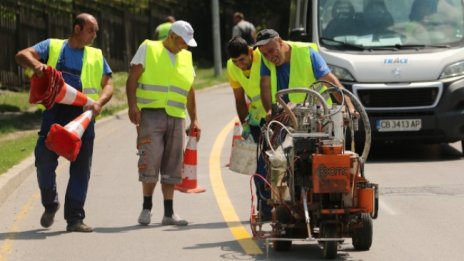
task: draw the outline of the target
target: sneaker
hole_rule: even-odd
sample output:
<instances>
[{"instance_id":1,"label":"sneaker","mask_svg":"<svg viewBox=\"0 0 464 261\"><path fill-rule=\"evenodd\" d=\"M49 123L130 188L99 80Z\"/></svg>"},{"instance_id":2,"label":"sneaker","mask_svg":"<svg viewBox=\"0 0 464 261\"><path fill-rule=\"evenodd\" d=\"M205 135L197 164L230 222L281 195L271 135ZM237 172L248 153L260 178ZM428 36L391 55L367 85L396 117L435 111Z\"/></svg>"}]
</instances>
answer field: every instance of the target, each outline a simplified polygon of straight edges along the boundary
<instances>
[{"instance_id":1,"label":"sneaker","mask_svg":"<svg viewBox=\"0 0 464 261\"><path fill-rule=\"evenodd\" d=\"M89 225L84 224L81 220L77 222L71 225L72 224L68 224L66 230L69 232L85 232L83 233L93 232L93 228L88 226Z\"/></svg>"},{"instance_id":2,"label":"sneaker","mask_svg":"<svg viewBox=\"0 0 464 261\"><path fill-rule=\"evenodd\" d=\"M174 214L170 217L168 217L164 216L161 223L163 225L169 225L184 226L188 225L188 221L185 220L175 214Z\"/></svg>"},{"instance_id":3,"label":"sneaker","mask_svg":"<svg viewBox=\"0 0 464 261\"><path fill-rule=\"evenodd\" d=\"M151 210L147 209L143 209L139 216L138 221L139 224L144 225L149 225L151 222Z\"/></svg>"},{"instance_id":4,"label":"sneaker","mask_svg":"<svg viewBox=\"0 0 464 261\"><path fill-rule=\"evenodd\" d=\"M47 228L51 226L54 222L54 218L56 213L58 210L60 206L59 203L55 210L45 210L41 217L40 222L41 226L45 228Z\"/></svg>"}]
</instances>

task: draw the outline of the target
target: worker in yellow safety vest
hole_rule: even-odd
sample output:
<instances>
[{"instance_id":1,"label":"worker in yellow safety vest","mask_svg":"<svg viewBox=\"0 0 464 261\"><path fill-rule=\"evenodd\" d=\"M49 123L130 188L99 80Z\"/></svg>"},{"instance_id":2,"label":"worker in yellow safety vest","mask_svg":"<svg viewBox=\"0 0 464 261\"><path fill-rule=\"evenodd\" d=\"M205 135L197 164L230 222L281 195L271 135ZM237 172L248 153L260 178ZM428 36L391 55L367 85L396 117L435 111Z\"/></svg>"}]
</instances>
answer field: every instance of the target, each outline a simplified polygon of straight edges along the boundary
<instances>
[{"instance_id":1,"label":"worker in yellow safety vest","mask_svg":"<svg viewBox=\"0 0 464 261\"><path fill-rule=\"evenodd\" d=\"M195 98L193 83L195 74L193 66L191 52L187 51L188 46L194 47L198 45L194 38L194 31L191 25L185 21L176 21L172 25L167 38L162 41L145 40L139 47L131 62L130 70L126 85L130 121L138 127L137 145L139 152L138 171L143 190L143 206L138 221L142 225L148 225L151 221L152 197L157 181L160 180L164 201L164 216L160 224L183 226L189 223L185 220L178 216L173 210L173 198L175 185L181 182L181 172L183 160L183 151L186 108L190 118L190 130L197 134L198 141L201 131L197 120Z\"/></svg>"},{"instance_id":2,"label":"worker in yellow safety vest","mask_svg":"<svg viewBox=\"0 0 464 261\"><path fill-rule=\"evenodd\" d=\"M112 71L103 56L101 50L90 46L96 37L98 26L97 20L90 14L82 13L77 16L74 22L71 36L67 40L57 39L47 39L21 51L15 56L18 64L33 71L38 76L42 78L47 65L55 68L60 71L65 82L70 86L82 92L96 102L84 109L93 109L93 115L97 116L101 111L103 106L111 99L113 92L111 77ZM52 125L56 123L64 126L83 113L83 108L64 104L55 104L53 107L43 113L42 122L35 150L35 161L42 202L45 210L41 217L40 224L47 229L53 224L56 211L60 207L57 191L55 170L58 164L58 155L45 146L45 140ZM95 133L94 120L87 127L81 138L82 144L76 159L70 163L70 176L65 197L64 214L67 224L67 231L76 232L93 232L92 228L83 223L85 216L84 205L86 198L91 166Z\"/></svg>"},{"instance_id":3,"label":"worker in yellow safety vest","mask_svg":"<svg viewBox=\"0 0 464 261\"><path fill-rule=\"evenodd\" d=\"M248 45L246 40L239 36L234 36L227 44L227 50L230 58L227 62L227 70L229 82L234 94L236 110L243 128L242 135L246 140L251 134L254 142L258 143L261 136L261 127L265 122L266 113L261 102L260 89L260 77L261 55L258 49L254 50ZM266 173L263 155L258 155L256 173L262 177L254 177L258 202L258 212L259 210L263 221L270 221L272 216L271 212L272 208L267 204L267 200L270 196L269 190L265 190L265 183Z\"/></svg>"},{"instance_id":4,"label":"worker in yellow safety vest","mask_svg":"<svg viewBox=\"0 0 464 261\"><path fill-rule=\"evenodd\" d=\"M317 45L310 43L294 42L282 40L277 32L272 29L264 29L257 33L257 41L254 46L260 50L263 56L261 67L261 83L260 83L262 103L267 115L267 119L270 118L272 106L275 102L275 95L279 90L291 88L309 88L316 80L320 80L329 82L342 89L343 86L331 71L322 57L317 50ZM305 94L301 93L293 93L282 97L285 102L300 103L304 100ZM359 117L349 97L345 96L345 101L351 115L355 117ZM341 100L341 95L338 93L334 95L337 100ZM327 103L331 105L332 101L328 98ZM325 91L322 88L320 92Z\"/></svg>"}]
</instances>

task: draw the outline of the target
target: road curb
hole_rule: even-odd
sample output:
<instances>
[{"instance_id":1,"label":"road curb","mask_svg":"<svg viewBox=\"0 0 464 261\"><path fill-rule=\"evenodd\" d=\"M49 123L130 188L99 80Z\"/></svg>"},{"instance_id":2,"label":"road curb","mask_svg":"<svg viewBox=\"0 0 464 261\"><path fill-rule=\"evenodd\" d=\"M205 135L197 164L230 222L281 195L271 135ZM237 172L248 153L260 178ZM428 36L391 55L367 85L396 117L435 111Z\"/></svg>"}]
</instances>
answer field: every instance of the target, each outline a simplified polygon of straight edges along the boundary
<instances>
[{"instance_id":1,"label":"road curb","mask_svg":"<svg viewBox=\"0 0 464 261\"><path fill-rule=\"evenodd\" d=\"M0 176L0 207L7 199L25 179L33 172L35 168L34 163L34 156L32 155L27 158L18 164L9 169L8 171Z\"/></svg>"}]
</instances>

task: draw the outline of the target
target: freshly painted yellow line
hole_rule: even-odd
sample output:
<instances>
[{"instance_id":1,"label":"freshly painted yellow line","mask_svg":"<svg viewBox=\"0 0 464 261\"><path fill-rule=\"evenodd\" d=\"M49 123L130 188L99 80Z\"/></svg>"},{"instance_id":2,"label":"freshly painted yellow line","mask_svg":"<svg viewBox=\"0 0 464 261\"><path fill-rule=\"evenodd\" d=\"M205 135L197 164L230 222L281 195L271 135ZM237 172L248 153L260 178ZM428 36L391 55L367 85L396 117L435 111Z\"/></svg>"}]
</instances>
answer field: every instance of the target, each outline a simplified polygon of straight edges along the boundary
<instances>
[{"instance_id":1,"label":"freshly painted yellow line","mask_svg":"<svg viewBox=\"0 0 464 261\"><path fill-rule=\"evenodd\" d=\"M256 255L263 254L260 248L253 239L247 228L242 225L238 216L230 200L223 182L220 164L221 152L228 133L231 132L234 126L235 118L220 132L213 146L210 156L209 169L210 167L210 180L217 203L228 226L231 232L247 255Z\"/></svg>"}]
</instances>

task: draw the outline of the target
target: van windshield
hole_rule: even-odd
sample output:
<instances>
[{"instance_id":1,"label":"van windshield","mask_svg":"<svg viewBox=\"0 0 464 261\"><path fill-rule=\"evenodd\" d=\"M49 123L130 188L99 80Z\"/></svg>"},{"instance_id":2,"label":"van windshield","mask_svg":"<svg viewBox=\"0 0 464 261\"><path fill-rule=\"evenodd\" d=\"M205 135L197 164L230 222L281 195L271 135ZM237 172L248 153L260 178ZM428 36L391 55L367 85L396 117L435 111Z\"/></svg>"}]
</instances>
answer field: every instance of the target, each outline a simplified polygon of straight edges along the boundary
<instances>
[{"instance_id":1,"label":"van windshield","mask_svg":"<svg viewBox=\"0 0 464 261\"><path fill-rule=\"evenodd\" d=\"M347 47L351 49L353 45L365 48L409 46L446 46L455 44L463 40L464 25L462 0L340 0L320 0L318 10L320 44L327 47L331 46L341 48Z\"/></svg>"}]
</instances>

